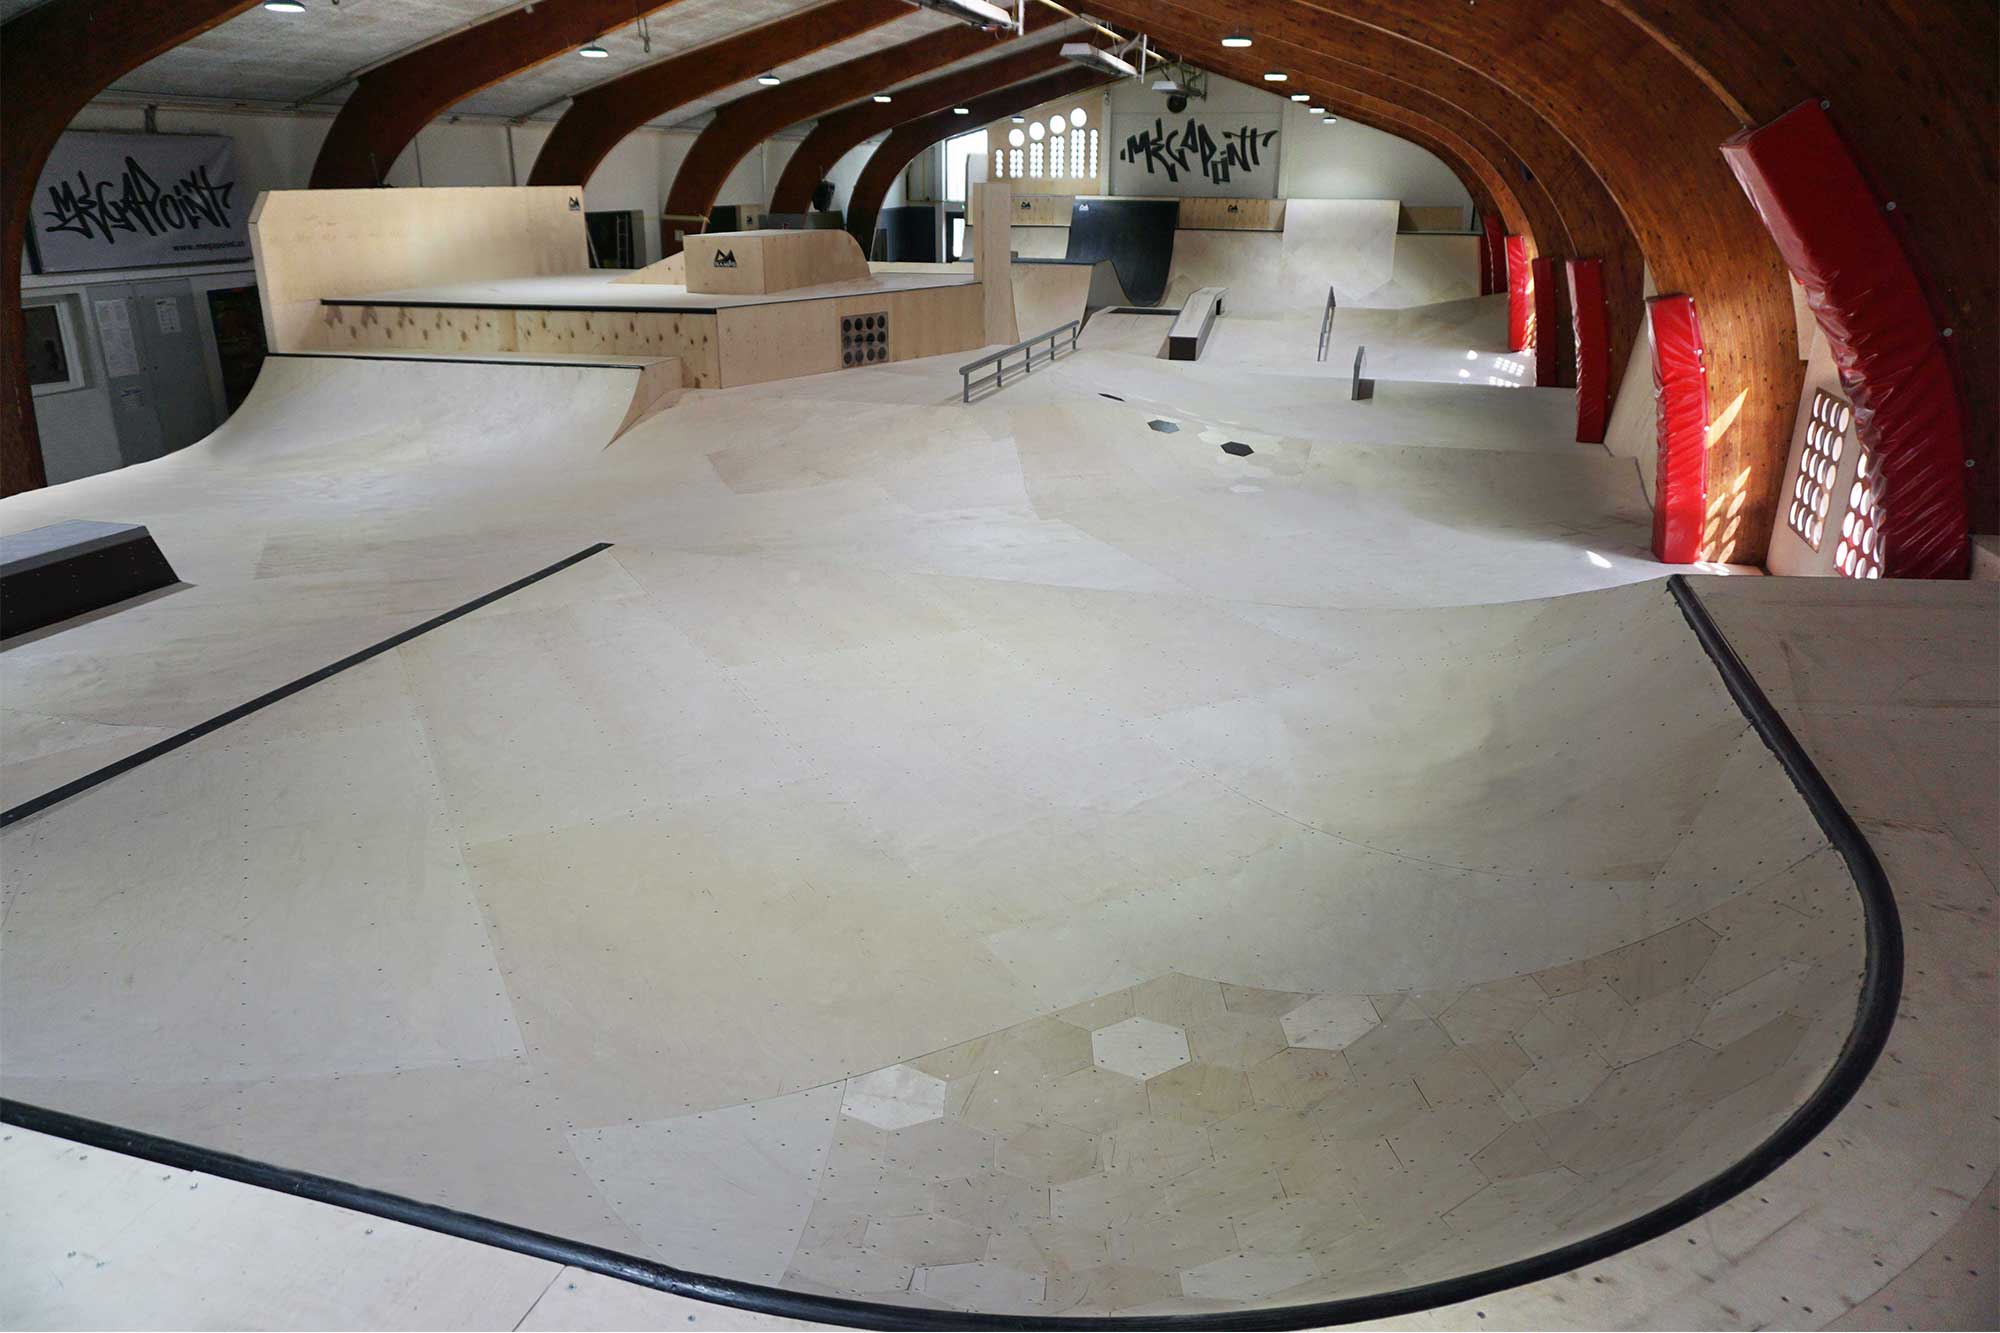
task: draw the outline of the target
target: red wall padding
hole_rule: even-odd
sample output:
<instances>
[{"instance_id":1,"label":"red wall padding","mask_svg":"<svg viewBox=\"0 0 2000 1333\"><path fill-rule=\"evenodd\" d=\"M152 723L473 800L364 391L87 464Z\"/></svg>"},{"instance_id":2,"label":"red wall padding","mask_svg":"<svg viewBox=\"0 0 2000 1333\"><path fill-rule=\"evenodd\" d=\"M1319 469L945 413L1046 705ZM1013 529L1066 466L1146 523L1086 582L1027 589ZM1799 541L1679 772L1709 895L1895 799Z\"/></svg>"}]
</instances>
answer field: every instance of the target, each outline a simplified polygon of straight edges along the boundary
<instances>
[{"instance_id":1,"label":"red wall padding","mask_svg":"<svg viewBox=\"0 0 2000 1333\"><path fill-rule=\"evenodd\" d=\"M1709 404L1700 325L1692 297L1666 294L1648 300L1646 308L1656 407L1658 460L1656 470L1652 551L1657 559L1669 563L1692 563L1700 558L1706 491L1706 463Z\"/></svg>"},{"instance_id":2,"label":"red wall padding","mask_svg":"<svg viewBox=\"0 0 2000 1333\"><path fill-rule=\"evenodd\" d=\"M1483 213L1481 219L1482 226L1481 241L1481 295L1495 294L1506 290L1505 268L1506 240L1501 221L1495 214Z\"/></svg>"},{"instance_id":3,"label":"red wall padding","mask_svg":"<svg viewBox=\"0 0 2000 1333\"><path fill-rule=\"evenodd\" d=\"M1792 275L1800 282L1854 404L1858 440L1871 457L1883 504L1884 575L1891 577L1963 577L1968 562L1964 408L1951 359L1921 282L1853 155L1818 102L1805 102L1763 127L1741 133L1722 145L1723 155L1760 213ZM1940 170L1975 170L1976 163L1941 164Z\"/></svg>"},{"instance_id":4,"label":"red wall padding","mask_svg":"<svg viewBox=\"0 0 2000 1333\"><path fill-rule=\"evenodd\" d=\"M1509 234L1505 239L1505 267L1509 300L1508 338L1510 351L1522 351L1529 345L1532 337L1532 275L1527 250L1527 237Z\"/></svg>"},{"instance_id":5,"label":"red wall padding","mask_svg":"<svg viewBox=\"0 0 2000 1333\"><path fill-rule=\"evenodd\" d=\"M1534 314L1533 334L1535 381L1538 387L1558 387L1561 383L1560 312L1559 308L1560 292L1554 260L1537 256L1531 263L1531 298Z\"/></svg>"},{"instance_id":6,"label":"red wall padding","mask_svg":"<svg viewBox=\"0 0 2000 1333\"><path fill-rule=\"evenodd\" d=\"M1601 261L1592 258L1566 261L1567 288L1575 346L1577 442L1602 444L1606 435L1609 405L1607 324Z\"/></svg>"}]
</instances>

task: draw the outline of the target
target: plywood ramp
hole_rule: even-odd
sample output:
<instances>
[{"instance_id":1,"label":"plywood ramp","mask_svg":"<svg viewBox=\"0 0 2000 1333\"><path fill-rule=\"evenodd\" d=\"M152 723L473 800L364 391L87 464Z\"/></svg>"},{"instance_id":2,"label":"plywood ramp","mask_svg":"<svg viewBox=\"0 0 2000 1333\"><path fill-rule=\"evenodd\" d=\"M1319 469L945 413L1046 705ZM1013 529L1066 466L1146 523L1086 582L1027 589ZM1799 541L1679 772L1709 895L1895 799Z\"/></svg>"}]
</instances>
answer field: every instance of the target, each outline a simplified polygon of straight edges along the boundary
<instances>
[{"instance_id":1,"label":"plywood ramp","mask_svg":"<svg viewBox=\"0 0 2000 1333\"><path fill-rule=\"evenodd\" d=\"M1010 268L1019 338L1032 337L1085 317L1095 266L1083 263L1015 263Z\"/></svg>"},{"instance_id":2,"label":"plywood ramp","mask_svg":"<svg viewBox=\"0 0 2000 1333\"><path fill-rule=\"evenodd\" d=\"M315 324L320 298L427 283L550 275L587 270L589 255L579 191L563 187L464 188L267 191L252 209L249 230L269 346L281 352L315 346Z\"/></svg>"},{"instance_id":3,"label":"plywood ramp","mask_svg":"<svg viewBox=\"0 0 2000 1333\"><path fill-rule=\"evenodd\" d=\"M633 284L660 284L685 286L686 280L685 251L667 257L613 280L618 283Z\"/></svg>"},{"instance_id":4,"label":"plywood ramp","mask_svg":"<svg viewBox=\"0 0 2000 1333\"><path fill-rule=\"evenodd\" d=\"M869 277L868 263L857 242L843 230L760 230L705 234L687 237L683 252L685 284L690 292L718 295L762 295Z\"/></svg>"}]
</instances>

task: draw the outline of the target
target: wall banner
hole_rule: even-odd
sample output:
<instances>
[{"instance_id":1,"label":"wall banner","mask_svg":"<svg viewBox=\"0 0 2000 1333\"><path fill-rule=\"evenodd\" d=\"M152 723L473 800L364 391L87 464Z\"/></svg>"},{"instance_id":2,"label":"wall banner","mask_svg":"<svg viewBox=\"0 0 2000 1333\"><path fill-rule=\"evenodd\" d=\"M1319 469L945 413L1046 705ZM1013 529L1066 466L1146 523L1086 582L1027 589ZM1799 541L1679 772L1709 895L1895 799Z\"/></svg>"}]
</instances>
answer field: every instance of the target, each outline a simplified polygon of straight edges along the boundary
<instances>
[{"instance_id":1,"label":"wall banner","mask_svg":"<svg viewBox=\"0 0 2000 1333\"><path fill-rule=\"evenodd\" d=\"M246 225L251 201L238 183L232 139L220 136L67 132L61 135L37 184L31 215L42 271L63 272L237 260L250 256Z\"/></svg>"},{"instance_id":2,"label":"wall banner","mask_svg":"<svg viewBox=\"0 0 2000 1333\"><path fill-rule=\"evenodd\" d=\"M1281 115L1274 113L1193 112L1178 117L1128 113L1113 116L1113 142L1116 147L1116 193L1185 196L1277 197Z\"/></svg>"}]
</instances>

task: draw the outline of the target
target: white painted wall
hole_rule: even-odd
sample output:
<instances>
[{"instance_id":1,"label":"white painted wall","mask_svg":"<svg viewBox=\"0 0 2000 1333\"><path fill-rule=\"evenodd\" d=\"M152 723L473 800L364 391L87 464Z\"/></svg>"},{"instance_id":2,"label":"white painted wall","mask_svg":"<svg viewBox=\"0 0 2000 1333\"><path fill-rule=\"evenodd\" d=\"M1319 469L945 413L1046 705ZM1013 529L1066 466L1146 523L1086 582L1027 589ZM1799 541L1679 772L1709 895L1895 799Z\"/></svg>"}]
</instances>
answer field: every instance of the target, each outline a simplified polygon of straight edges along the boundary
<instances>
[{"instance_id":1,"label":"white painted wall","mask_svg":"<svg viewBox=\"0 0 2000 1333\"><path fill-rule=\"evenodd\" d=\"M1342 118L1328 127L1286 97L1211 75L1206 100L1191 102L1190 109L1214 114L1233 112L1267 113L1282 109L1278 194L1288 198L1394 199L1405 205L1461 207L1470 221L1471 197L1443 161L1425 149L1393 135ZM1134 80L1114 84L1109 99L1111 116L1142 114L1171 119L1165 96ZM1117 143L1110 145L1112 193L1149 193L1153 189L1133 166L1117 162Z\"/></svg>"}]
</instances>

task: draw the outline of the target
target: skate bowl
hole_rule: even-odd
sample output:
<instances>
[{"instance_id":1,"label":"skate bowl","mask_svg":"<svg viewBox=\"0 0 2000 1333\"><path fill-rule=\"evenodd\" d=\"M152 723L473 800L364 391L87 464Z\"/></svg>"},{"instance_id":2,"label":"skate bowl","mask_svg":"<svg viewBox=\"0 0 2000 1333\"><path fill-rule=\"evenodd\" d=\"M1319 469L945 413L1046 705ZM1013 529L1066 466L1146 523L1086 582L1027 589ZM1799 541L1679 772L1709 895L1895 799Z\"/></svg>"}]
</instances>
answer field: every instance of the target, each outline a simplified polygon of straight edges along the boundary
<instances>
[{"instance_id":1,"label":"skate bowl","mask_svg":"<svg viewBox=\"0 0 2000 1333\"><path fill-rule=\"evenodd\" d=\"M1385 609L1229 593L1264 560L1230 507L1267 496L1303 539L1342 498L1329 462L1273 446L1223 461L1122 403L1061 401L1062 382L1023 389L999 453L952 408L902 408L928 452L897 449L859 398L834 425L813 401L696 394L618 437L632 383L618 368L403 365L298 358L211 443L96 486L187 554L189 589L142 612L222 617L221 589L248 563L296 603L431 582L400 633L310 661L274 632L232 674L273 673L249 706L207 708L161 739L107 737L87 772L39 768L48 797L9 798L1 1072L8 1120L774 1314L883 1327L1304 1327L1412 1312L1553 1276L1660 1236L1735 1196L1813 1141L1866 1075L1894 1015L1901 960L1894 906L1873 854L1683 580L1520 601ZM299 507L243 555L195 519L222 487ZM1162 540L1197 548L1214 586L1193 595L1138 558ZM1032 497L1032 522L966 513L981 478ZM17 664L67 660L135 623L29 644ZM380 509L389 470L440 498L410 515ZM494 539L532 505L537 556Z\"/></svg>"}]
</instances>

